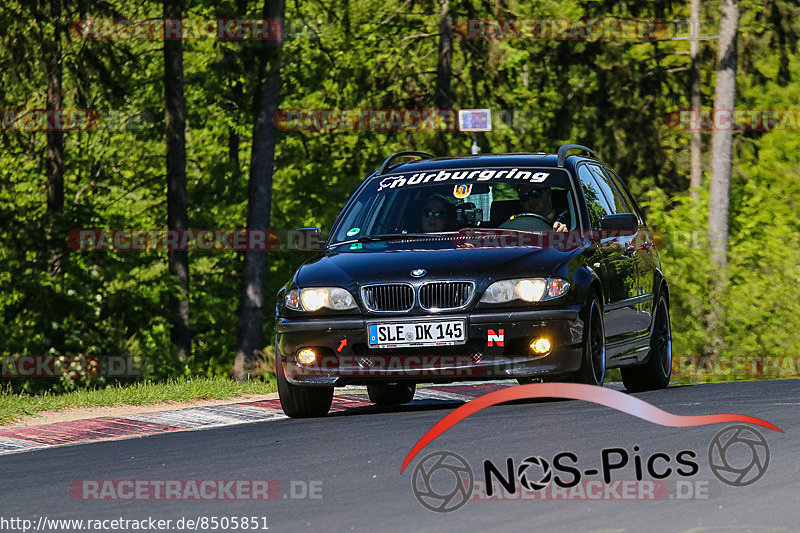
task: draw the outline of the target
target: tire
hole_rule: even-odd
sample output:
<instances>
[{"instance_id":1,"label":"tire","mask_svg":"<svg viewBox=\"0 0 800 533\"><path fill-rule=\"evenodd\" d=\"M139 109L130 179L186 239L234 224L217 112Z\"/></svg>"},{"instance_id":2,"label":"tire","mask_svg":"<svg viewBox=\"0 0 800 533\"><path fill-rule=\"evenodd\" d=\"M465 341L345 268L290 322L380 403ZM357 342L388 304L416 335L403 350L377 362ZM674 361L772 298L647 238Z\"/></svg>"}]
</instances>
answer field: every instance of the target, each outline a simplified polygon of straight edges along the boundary
<instances>
[{"instance_id":1,"label":"tire","mask_svg":"<svg viewBox=\"0 0 800 533\"><path fill-rule=\"evenodd\" d=\"M604 382L606 361L605 340L605 334L602 310L597 296L593 295L586 307L583 335L581 368L570 376L567 381L584 384L602 386Z\"/></svg>"},{"instance_id":2,"label":"tire","mask_svg":"<svg viewBox=\"0 0 800 533\"><path fill-rule=\"evenodd\" d=\"M672 358L672 348L671 325L669 315L669 309L666 299L663 295L659 298L654 319L653 330L650 341L650 349L644 363L640 365L621 368L621 374L624 386L628 392L639 392L666 388L669 384L671 374Z\"/></svg>"},{"instance_id":3,"label":"tire","mask_svg":"<svg viewBox=\"0 0 800 533\"><path fill-rule=\"evenodd\" d=\"M399 405L409 403L413 400L416 387L415 383L407 382L401 382L389 384L379 384L367 385L367 389L370 401L379 405Z\"/></svg>"},{"instance_id":4,"label":"tire","mask_svg":"<svg viewBox=\"0 0 800 533\"><path fill-rule=\"evenodd\" d=\"M309 418L326 416L331 407L333 395L333 387L302 386L289 383L284 374L284 370L279 357L276 357L276 376L278 391L282 409L287 416L294 418Z\"/></svg>"}]
</instances>

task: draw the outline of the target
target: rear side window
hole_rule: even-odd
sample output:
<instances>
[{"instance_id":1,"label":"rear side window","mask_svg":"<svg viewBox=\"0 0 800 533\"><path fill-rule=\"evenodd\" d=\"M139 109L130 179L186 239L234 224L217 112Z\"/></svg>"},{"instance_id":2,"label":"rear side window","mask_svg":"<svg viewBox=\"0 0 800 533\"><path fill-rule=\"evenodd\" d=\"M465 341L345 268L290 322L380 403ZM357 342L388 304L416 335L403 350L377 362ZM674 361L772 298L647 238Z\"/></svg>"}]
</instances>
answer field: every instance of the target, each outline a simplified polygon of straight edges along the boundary
<instances>
[{"instance_id":1,"label":"rear side window","mask_svg":"<svg viewBox=\"0 0 800 533\"><path fill-rule=\"evenodd\" d=\"M590 221L594 229L600 228L600 221L603 216L613 213L612 207L604 194L598 181L589 169L589 165L581 165L578 170L579 177L589 213Z\"/></svg>"},{"instance_id":2,"label":"rear side window","mask_svg":"<svg viewBox=\"0 0 800 533\"><path fill-rule=\"evenodd\" d=\"M610 180L608 175L604 173L600 166L593 165L589 165L592 172L603 190L603 192L611 205L614 214L629 213L634 213L632 207L619 189Z\"/></svg>"},{"instance_id":3,"label":"rear side window","mask_svg":"<svg viewBox=\"0 0 800 533\"><path fill-rule=\"evenodd\" d=\"M613 185L619 190L621 191L628 204L633 208L630 212L636 213L641 223L645 221L643 214L627 189L622 182L622 181L618 174L612 169L605 167L606 172L609 176Z\"/></svg>"}]
</instances>

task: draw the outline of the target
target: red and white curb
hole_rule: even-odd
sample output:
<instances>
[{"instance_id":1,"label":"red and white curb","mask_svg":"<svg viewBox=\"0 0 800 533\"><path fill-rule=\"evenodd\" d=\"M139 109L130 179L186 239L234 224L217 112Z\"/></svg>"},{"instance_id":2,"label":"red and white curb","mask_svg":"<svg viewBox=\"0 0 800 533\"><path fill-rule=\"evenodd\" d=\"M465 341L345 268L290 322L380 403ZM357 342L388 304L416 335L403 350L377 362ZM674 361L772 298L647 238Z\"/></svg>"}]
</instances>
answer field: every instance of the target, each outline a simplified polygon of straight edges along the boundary
<instances>
[{"instance_id":1,"label":"red and white curb","mask_svg":"<svg viewBox=\"0 0 800 533\"><path fill-rule=\"evenodd\" d=\"M0 455L30 451L38 449L95 442L127 439L168 432L188 431L248 423L280 420L285 418L278 399L188 408L147 413L111 416L25 427L0 429ZM506 381L490 383L466 383L418 388L411 406L446 402L464 402L487 393L515 384L517 382ZM341 413L372 405L364 387L348 387L335 394L330 414Z\"/></svg>"}]
</instances>

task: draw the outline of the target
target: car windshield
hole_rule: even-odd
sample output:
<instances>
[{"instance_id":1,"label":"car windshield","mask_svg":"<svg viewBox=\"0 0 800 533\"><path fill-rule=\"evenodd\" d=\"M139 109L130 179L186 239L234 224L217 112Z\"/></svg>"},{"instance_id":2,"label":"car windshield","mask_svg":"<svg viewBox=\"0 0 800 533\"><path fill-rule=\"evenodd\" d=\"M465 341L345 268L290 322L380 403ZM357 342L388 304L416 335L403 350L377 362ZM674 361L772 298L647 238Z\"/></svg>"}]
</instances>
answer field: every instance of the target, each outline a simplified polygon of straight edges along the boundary
<instances>
[{"instance_id":1,"label":"car windshield","mask_svg":"<svg viewBox=\"0 0 800 533\"><path fill-rule=\"evenodd\" d=\"M439 170L416 173L395 174L371 180L359 193L333 231L332 244L373 237L380 238L414 237L424 235L454 232L467 229L500 229L541 232L551 230L555 222L563 223L569 230L576 229L578 222L576 204L568 174L562 169L497 168L493 169L475 169Z\"/></svg>"}]
</instances>

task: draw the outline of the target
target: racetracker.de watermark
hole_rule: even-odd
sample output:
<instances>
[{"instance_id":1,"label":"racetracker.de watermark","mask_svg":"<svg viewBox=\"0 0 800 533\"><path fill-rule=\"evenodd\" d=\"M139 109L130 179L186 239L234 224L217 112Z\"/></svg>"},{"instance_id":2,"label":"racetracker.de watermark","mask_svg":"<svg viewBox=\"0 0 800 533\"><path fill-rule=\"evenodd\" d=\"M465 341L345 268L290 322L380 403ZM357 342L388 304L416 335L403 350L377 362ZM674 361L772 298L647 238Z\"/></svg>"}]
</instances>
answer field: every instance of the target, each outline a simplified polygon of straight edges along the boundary
<instances>
[{"instance_id":1,"label":"racetracker.de watermark","mask_svg":"<svg viewBox=\"0 0 800 533\"><path fill-rule=\"evenodd\" d=\"M319 108L279 109L273 117L273 122L280 131L304 131L326 133L361 131L377 131L381 132L404 131L476 131L473 121L462 122L458 117L465 113L471 117L476 117L475 111L481 112L481 118L486 117L486 122L479 131L489 131L495 128L520 131L540 128L549 120L536 110L514 109L486 109L488 110L427 108L421 109L354 109Z\"/></svg>"},{"instance_id":2,"label":"racetracker.de watermark","mask_svg":"<svg viewBox=\"0 0 800 533\"><path fill-rule=\"evenodd\" d=\"M76 251L130 251L134 252L173 251L250 251L321 250L325 244L309 233L295 230L278 229L262 230L230 229L197 229L177 230L155 229L77 229L69 231L66 239L68 247ZM441 242L461 249L533 247L569 251L582 248L607 251L634 250L645 250L662 247L665 238L659 231L601 230L571 231L520 231L496 229L465 228L461 231L451 234L431 234L427 237L409 236L409 242ZM353 246L363 248L362 243Z\"/></svg>"},{"instance_id":3,"label":"racetracker.de watermark","mask_svg":"<svg viewBox=\"0 0 800 533\"><path fill-rule=\"evenodd\" d=\"M717 130L752 131L795 130L800 129L800 109L704 109L699 111L687 110L678 110L668 113L666 119L667 125L672 129L689 132L711 132Z\"/></svg>"},{"instance_id":4,"label":"racetracker.de watermark","mask_svg":"<svg viewBox=\"0 0 800 533\"><path fill-rule=\"evenodd\" d=\"M118 355L55 355L51 354L37 355L3 355L0 359L0 377L14 379L68 377L142 377L143 373L140 363L134 357Z\"/></svg>"},{"instance_id":5,"label":"racetracker.de watermark","mask_svg":"<svg viewBox=\"0 0 800 533\"><path fill-rule=\"evenodd\" d=\"M556 484L550 484L538 491L527 490L516 481L513 492L508 490L501 484L495 480L493 490L488 491L484 480L474 480L474 489L470 496L470 501L657 501L670 499L687 500L710 500L709 480L666 480L650 479L638 480L634 479L616 480L606 483L601 480L585 479L571 487L561 487Z\"/></svg>"},{"instance_id":6,"label":"racetracker.de watermark","mask_svg":"<svg viewBox=\"0 0 800 533\"><path fill-rule=\"evenodd\" d=\"M273 116L273 122L278 130L289 132L311 132L325 134L348 132L393 132L416 131L458 132L475 130L464 127L459 120L459 113L477 111L470 109L442 109L432 108L410 109L393 108L379 109L303 108L291 108L277 110ZM480 131L502 130L525 131L542 131L551 118L539 110L519 109L483 109L488 115L486 127ZM674 111L667 115L668 124L673 128L688 130L684 123L689 124L687 111Z\"/></svg>"},{"instance_id":7,"label":"racetracker.de watermark","mask_svg":"<svg viewBox=\"0 0 800 533\"><path fill-rule=\"evenodd\" d=\"M460 355L330 355L322 356L312 364L301 364L293 362L287 364L287 373L293 377L319 377L331 375L342 377L379 377L418 378L463 378L485 376L492 370L485 365L480 356Z\"/></svg>"},{"instance_id":8,"label":"racetracker.de watermark","mask_svg":"<svg viewBox=\"0 0 800 533\"><path fill-rule=\"evenodd\" d=\"M64 109L6 109L0 111L0 130L5 131L78 131L101 130L124 131L138 130L155 123L153 113L148 111L122 110Z\"/></svg>"},{"instance_id":9,"label":"racetracker.de watermark","mask_svg":"<svg viewBox=\"0 0 800 533\"><path fill-rule=\"evenodd\" d=\"M72 38L86 40L118 40L122 41L139 40L219 40L223 41L266 40L273 41L281 38L282 33L279 19L259 19L229 18L207 19L181 19L163 18L159 19L91 18L73 20L69 25L69 31Z\"/></svg>"},{"instance_id":10,"label":"racetracker.de watermark","mask_svg":"<svg viewBox=\"0 0 800 533\"><path fill-rule=\"evenodd\" d=\"M690 20L677 20L630 18L584 18L562 19L492 19L472 18L458 20L455 25L455 31L461 39L470 40L545 40L568 41L614 41L649 42L674 38L681 34L689 31Z\"/></svg>"},{"instance_id":11,"label":"racetracker.de watermark","mask_svg":"<svg viewBox=\"0 0 800 533\"><path fill-rule=\"evenodd\" d=\"M800 356L783 355L683 355L681 356L673 356L673 377L681 377L703 379L718 377L768 378L793 378L800 377Z\"/></svg>"},{"instance_id":12,"label":"racetracker.de watermark","mask_svg":"<svg viewBox=\"0 0 800 533\"><path fill-rule=\"evenodd\" d=\"M458 109L428 109L282 109L277 111L273 117L273 121L278 130L289 131L335 132L340 131L459 131Z\"/></svg>"},{"instance_id":13,"label":"racetracker.de watermark","mask_svg":"<svg viewBox=\"0 0 800 533\"><path fill-rule=\"evenodd\" d=\"M214 251L264 251L321 249L322 243L306 232L283 229L254 230L240 229L193 229L179 230L134 228L132 229L75 229L68 232L66 240L68 247L76 251Z\"/></svg>"},{"instance_id":14,"label":"racetracker.de watermark","mask_svg":"<svg viewBox=\"0 0 800 533\"><path fill-rule=\"evenodd\" d=\"M502 248L529 247L569 251L585 248L589 250L617 251L648 250L661 247L664 242L664 235L657 231L641 230L636 231L624 230L547 231L520 231L471 229L467 228L450 237L457 248L469 249L476 248Z\"/></svg>"},{"instance_id":15,"label":"racetracker.de watermark","mask_svg":"<svg viewBox=\"0 0 800 533\"><path fill-rule=\"evenodd\" d=\"M78 479L71 483L68 490L71 497L76 500L87 501L269 501L278 499L319 500L323 498L323 480L291 480L283 484L273 479Z\"/></svg>"}]
</instances>

